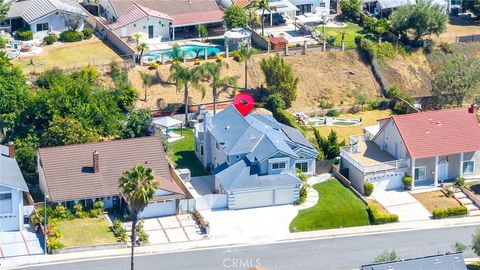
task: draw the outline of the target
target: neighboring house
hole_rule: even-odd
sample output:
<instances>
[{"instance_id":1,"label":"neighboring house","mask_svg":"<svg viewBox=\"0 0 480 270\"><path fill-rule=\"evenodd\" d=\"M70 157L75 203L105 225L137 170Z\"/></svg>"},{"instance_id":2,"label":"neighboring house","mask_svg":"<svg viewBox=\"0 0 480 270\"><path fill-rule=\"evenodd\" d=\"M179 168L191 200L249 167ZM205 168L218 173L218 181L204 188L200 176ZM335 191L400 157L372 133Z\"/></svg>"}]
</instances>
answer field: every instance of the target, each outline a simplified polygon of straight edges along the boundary
<instances>
[{"instance_id":1,"label":"neighboring house","mask_svg":"<svg viewBox=\"0 0 480 270\"><path fill-rule=\"evenodd\" d=\"M419 1L415 0L363 0L363 5L365 10L372 14L377 15L381 17L386 17L390 12L399 7L403 5L411 4L415 4ZM462 10L462 4L463 0L431 0L431 4L438 5L445 13L449 14L456 10L456 14Z\"/></svg>"},{"instance_id":2,"label":"neighboring house","mask_svg":"<svg viewBox=\"0 0 480 270\"><path fill-rule=\"evenodd\" d=\"M370 133L350 137L350 146L341 148L341 169L344 175L348 177L355 188L363 193L363 183L367 181L374 183L376 191L402 188L402 177L408 175L413 177L413 188L421 186L437 186L443 182L454 181L459 177L463 177L467 180L480 179L480 128L477 118L477 106L473 104L470 108L450 109L392 116L388 118L379 120L379 130L374 136Z\"/></svg>"},{"instance_id":3,"label":"neighboring house","mask_svg":"<svg viewBox=\"0 0 480 270\"><path fill-rule=\"evenodd\" d=\"M219 193L227 194L228 208L235 209L287 204L292 203L298 199L301 182L296 175L295 170L299 169L309 175L315 175L315 162L318 152L298 130L279 123L270 115L263 115L251 113L243 117L240 112L232 105L213 116L202 112L199 118L202 122L195 125L195 153L205 167L213 172L215 179L215 190Z\"/></svg>"},{"instance_id":4,"label":"neighboring house","mask_svg":"<svg viewBox=\"0 0 480 270\"><path fill-rule=\"evenodd\" d=\"M328 15L330 8L330 0L271 0L271 6L274 7L273 13L282 13L286 15L292 19L297 15L302 15L306 13L314 13L320 11L324 11ZM252 1L248 0L220 0L220 5L226 8L233 4L242 7L246 7L250 5ZM265 13L268 14L268 11Z\"/></svg>"},{"instance_id":5,"label":"neighboring house","mask_svg":"<svg viewBox=\"0 0 480 270\"><path fill-rule=\"evenodd\" d=\"M66 30L73 24L78 24L78 30L82 30L84 26L84 19L87 14L76 1L72 0L24 0L22 1L16 1L12 3L3 24L10 26L12 32L13 31L28 27L32 30L35 39L42 39L50 33L57 33L57 34Z\"/></svg>"},{"instance_id":6,"label":"neighboring house","mask_svg":"<svg viewBox=\"0 0 480 270\"><path fill-rule=\"evenodd\" d=\"M172 177L171 173L160 138L154 136L148 137L93 143L43 148L38 149L37 155L40 187L44 194L48 196L48 201L63 204L70 208L78 202L90 207L96 199L103 201L105 208L118 208L124 201L119 189L119 179L124 172L139 164L152 169L159 188L152 201L140 215L144 217L152 217L173 215L178 212L179 200L186 197L185 192Z\"/></svg>"},{"instance_id":7,"label":"neighboring house","mask_svg":"<svg viewBox=\"0 0 480 270\"><path fill-rule=\"evenodd\" d=\"M28 188L23 177L19 167L14 156L14 144L10 142L8 146L0 145L0 232L5 231L15 231L22 230L24 223L24 205L23 203L24 199L23 193L28 192Z\"/></svg>"},{"instance_id":8,"label":"neighboring house","mask_svg":"<svg viewBox=\"0 0 480 270\"><path fill-rule=\"evenodd\" d=\"M215 0L164 0L160 1L140 0L99 0L100 10L100 15L113 23L108 26L121 37L131 36L136 33L142 34L149 39L157 39L161 41L175 40L176 35L181 35L184 37L199 37L196 28L199 25L204 25L208 27L221 26L223 22L223 13L217 4Z\"/></svg>"},{"instance_id":9,"label":"neighboring house","mask_svg":"<svg viewBox=\"0 0 480 270\"><path fill-rule=\"evenodd\" d=\"M435 255L431 256L408 259L404 259L396 261L388 262L376 263L362 266L360 270L389 270L387 269L396 270L467 270L464 260L463 253L459 252L461 253L443 254Z\"/></svg>"}]
</instances>

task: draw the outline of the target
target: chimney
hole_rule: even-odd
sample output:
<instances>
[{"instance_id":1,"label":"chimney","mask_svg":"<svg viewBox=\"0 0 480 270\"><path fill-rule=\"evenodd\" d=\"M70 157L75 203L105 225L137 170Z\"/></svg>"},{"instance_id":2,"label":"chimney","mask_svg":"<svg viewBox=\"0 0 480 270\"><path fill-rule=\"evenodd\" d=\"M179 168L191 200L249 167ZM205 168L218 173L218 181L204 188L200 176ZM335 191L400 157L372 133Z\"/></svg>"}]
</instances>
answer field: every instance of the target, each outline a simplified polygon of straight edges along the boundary
<instances>
[{"instance_id":1,"label":"chimney","mask_svg":"<svg viewBox=\"0 0 480 270\"><path fill-rule=\"evenodd\" d=\"M99 172L99 153L96 151L94 151L93 154L93 172L95 173Z\"/></svg>"},{"instance_id":2,"label":"chimney","mask_svg":"<svg viewBox=\"0 0 480 270\"><path fill-rule=\"evenodd\" d=\"M11 140L8 144L8 155L10 158L14 158L15 156L15 149L14 144Z\"/></svg>"},{"instance_id":3,"label":"chimney","mask_svg":"<svg viewBox=\"0 0 480 270\"><path fill-rule=\"evenodd\" d=\"M478 109L478 105L475 103L471 104L471 105L468 111L470 112L468 113L476 114L476 113Z\"/></svg>"}]
</instances>

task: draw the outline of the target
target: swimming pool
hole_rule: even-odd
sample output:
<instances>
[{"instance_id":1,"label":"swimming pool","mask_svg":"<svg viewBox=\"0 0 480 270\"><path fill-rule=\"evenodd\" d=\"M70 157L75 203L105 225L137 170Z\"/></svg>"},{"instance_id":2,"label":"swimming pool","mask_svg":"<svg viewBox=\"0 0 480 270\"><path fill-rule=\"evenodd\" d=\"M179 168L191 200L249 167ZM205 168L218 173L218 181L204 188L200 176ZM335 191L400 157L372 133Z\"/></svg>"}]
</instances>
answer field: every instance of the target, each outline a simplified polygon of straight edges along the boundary
<instances>
[{"instance_id":1,"label":"swimming pool","mask_svg":"<svg viewBox=\"0 0 480 270\"><path fill-rule=\"evenodd\" d=\"M186 59L192 59L198 57L203 58L205 52L205 48L207 48L207 52L209 56L215 56L219 53L223 51L223 47L219 46L212 46L190 45L184 45L180 46L180 50L185 53ZM170 60L171 58L170 54L172 53L173 49L166 49L162 50L151 51L143 57L143 60L150 62L157 60L161 61L162 55L163 54L165 60Z\"/></svg>"}]
</instances>

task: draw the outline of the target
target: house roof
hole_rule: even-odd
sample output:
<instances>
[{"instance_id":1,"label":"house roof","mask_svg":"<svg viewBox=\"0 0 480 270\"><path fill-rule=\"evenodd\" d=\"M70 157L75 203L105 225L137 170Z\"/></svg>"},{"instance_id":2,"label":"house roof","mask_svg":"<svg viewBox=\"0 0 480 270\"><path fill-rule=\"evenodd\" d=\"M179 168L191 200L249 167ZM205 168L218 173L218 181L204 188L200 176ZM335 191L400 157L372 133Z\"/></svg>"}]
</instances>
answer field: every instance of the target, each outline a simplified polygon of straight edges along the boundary
<instances>
[{"instance_id":1,"label":"house roof","mask_svg":"<svg viewBox=\"0 0 480 270\"><path fill-rule=\"evenodd\" d=\"M124 172L139 164L152 168L160 188L176 193L181 191L170 175L169 167L160 138L153 136L105 142L42 148L38 149L38 156L42 166L50 201L63 201L87 198L119 195L118 179ZM95 150L99 155L99 172L93 173L93 161L92 155Z\"/></svg>"},{"instance_id":2,"label":"house roof","mask_svg":"<svg viewBox=\"0 0 480 270\"><path fill-rule=\"evenodd\" d=\"M437 156L441 156L463 152L470 152L480 150L480 127L476 117L476 111L469 108L462 108L458 109L452 109L432 111L401 115L392 116L389 121L393 120L403 140L409 154L411 158L421 158Z\"/></svg>"},{"instance_id":3,"label":"house roof","mask_svg":"<svg viewBox=\"0 0 480 270\"><path fill-rule=\"evenodd\" d=\"M167 20L172 21L172 18L166 14L149 8L143 6L137 3L133 3L128 11L122 16L114 23L108 26L113 30L118 29L140 20L147 17L152 17L159 18Z\"/></svg>"},{"instance_id":4,"label":"house roof","mask_svg":"<svg viewBox=\"0 0 480 270\"><path fill-rule=\"evenodd\" d=\"M13 2L8 13L7 14L7 18L11 18L22 17L27 23L31 23L37 20L59 11L85 16L86 14L79 4L75 1L69 0L27 0L21 1Z\"/></svg>"},{"instance_id":5,"label":"house roof","mask_svg":"<svg viewBox=\"0 0 480 270\"><path fill-rule=\"evenodd\" d=\"M0 144L0 186L3 186L20 190L28 192L28 188L18 165L16 159L8 157L8 153L9 155L8 147Z\"/></svg>"},{"instance_id":6,"label":"house roof","mask_svg":"<svg viewBox=\"0 0 480 270\"><path fill-rule=\"evenodd\" d=\"M456 269L454 270L467 270L462 253L454 253L452 254L443 254L424 257L408 259L404 259L399 261L388 262L365 265L362 266L361 270L382 270L391 269L400 270L423 269L448 270Z\"/></svg>"},{"instance_id":7,"label":"house roof","mask_svg":"<svg viewBox=\"0 0 480 270\"><path fill-rule=\"evenodd\" d=\"M244 7L248 6L251 2L250 0L232 0L232 3L237 6Z\"/></svg>"}]
</instances>

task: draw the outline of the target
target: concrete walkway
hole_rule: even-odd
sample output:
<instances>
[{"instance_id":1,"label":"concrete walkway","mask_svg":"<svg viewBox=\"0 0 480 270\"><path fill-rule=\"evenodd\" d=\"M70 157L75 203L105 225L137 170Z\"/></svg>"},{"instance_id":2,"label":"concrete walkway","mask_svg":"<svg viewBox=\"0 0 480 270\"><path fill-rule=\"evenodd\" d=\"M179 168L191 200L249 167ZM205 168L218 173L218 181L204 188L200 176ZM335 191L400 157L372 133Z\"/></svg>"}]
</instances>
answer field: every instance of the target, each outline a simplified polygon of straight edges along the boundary
<instances>
[{"instance_id":1,"label":"concrete walkway","mask_svg":"<svg viewBox=\"0 0 480 270\"><path fill-rule=\"evenodd\" d=\"M313 188L313 185L326 181L332 177L332 174L328 173L323 173L325 174L322 174L310 177L307 179L307 183L309 186L307 192L307 197L304 203L298 206L299 210L305 209L313 206L318 203L319 196L318 192Z\"/></svg>"},{"instance_id":2,"label":"concrete walkway","mask_svg":"<svg viewBox=\"0 0 480 270\"><path fill-rule=\"evenodd\" d=\"M392 190L388 191L383 191L375 192L371 195L392 214L397 214L400 222L408 221L429 220L431 215L428 210L409 193L409 192L397 190Z\"/></svg>"}]
</instances>

